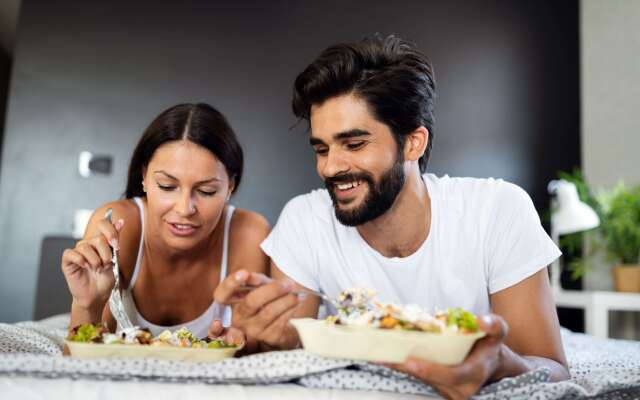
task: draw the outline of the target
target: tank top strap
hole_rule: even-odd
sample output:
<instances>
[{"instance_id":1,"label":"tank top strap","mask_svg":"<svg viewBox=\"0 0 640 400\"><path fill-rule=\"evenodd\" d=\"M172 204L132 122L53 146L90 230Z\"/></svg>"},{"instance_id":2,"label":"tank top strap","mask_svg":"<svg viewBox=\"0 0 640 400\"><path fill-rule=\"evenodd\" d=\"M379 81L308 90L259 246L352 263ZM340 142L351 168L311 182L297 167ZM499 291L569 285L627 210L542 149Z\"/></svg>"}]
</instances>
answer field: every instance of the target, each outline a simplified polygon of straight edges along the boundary
<instances>
[{"instance_id":1,"label":"tank top strap","mask_svg":"<svg viewBox=\"0 0 640 400\"><path fill-rule=\"evenodd\" d=\"M228 205L224 228L223 247L223 251L222 255L220 277L220 282L222 282L226 276L228 269L228 257L229 249L228 251L229 241L229 234L232 216L236 208L232 205Z\"/></svg>"},{"instance_id":2,"label":"tank top strap","mask_svg":"<svg viewBox=\"0 0 640 400\"><path fill-rule=\"evenodd\" d=\"M139 197L134 197L133 199L138 208L140 212L141 231L138 252L134 269L128 288L128 289L132 290L134 286L137 279L138 273L140 269L141 261L143 253L144 237L145 217L143 200Z\"/></svg>"}]
</instances>

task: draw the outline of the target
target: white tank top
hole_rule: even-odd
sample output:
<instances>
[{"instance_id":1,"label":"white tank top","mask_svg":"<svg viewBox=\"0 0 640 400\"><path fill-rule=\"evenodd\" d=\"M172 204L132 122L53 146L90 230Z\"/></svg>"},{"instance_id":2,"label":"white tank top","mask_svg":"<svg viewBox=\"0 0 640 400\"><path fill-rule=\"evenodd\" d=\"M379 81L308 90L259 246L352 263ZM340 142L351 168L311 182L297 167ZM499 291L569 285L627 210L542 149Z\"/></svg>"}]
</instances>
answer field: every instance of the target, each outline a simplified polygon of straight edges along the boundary
<instances>
[{"instance_id":1,"label":"white tank top","mask_svg":"<svg viewBox=\"0 0 640 400\"><path fill-rule=\"evenodd\" d=\"M122 299L124 308L134 326L138 326L142 328L147 328L155 336L165 330L174 331L183 327L187 327L197 338L203 338L207 336L209 326L214 319L220 319L225 327L229 326L231 321L231 308L227 306L222 306L214 301L205 312L195 319L191 321L172 326L162 326L154 324L146 320L139 312L136 307L132 292L140 269L144 239L144 206L140 197L133 198L140 211L141 225L141 234L139 248L135 267L128 288L122 290ZM224 223L223 250L221 263L220 282L225 278L227 272L228 256L228 247L230 223L235 207L229 205L226 217Z\"/></svg>"}]
</instances>

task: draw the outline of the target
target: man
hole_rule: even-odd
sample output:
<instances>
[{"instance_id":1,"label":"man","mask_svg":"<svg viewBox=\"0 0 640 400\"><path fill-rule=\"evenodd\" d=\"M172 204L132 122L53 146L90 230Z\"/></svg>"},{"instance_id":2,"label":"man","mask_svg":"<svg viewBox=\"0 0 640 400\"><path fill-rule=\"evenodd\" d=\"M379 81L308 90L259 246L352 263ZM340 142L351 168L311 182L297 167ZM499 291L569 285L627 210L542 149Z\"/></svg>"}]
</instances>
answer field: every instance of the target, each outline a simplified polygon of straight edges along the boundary
<instances>
[{"instance_id":1,"label":"man","mask_svg":"<svg viewBox=\"0 0 640 400\"><path fill-rule=\"evenodd\" d=\"M228 278L215 293L217 302L231 303L241 298L234 310L233 325L266 349L290 349L299 346L298 336L288 322L291 317L317 317L320 299L308 295L305 299L290 293L302 287L319 290L334 298L341 290L353 287L374 288L381 300L403 304L414 303L431 310L460 306L482 316L479 323L488 335L478 342L462 365L448 367L413 358L393 367L415 376L452 398L467 397L476 392L483 384L541 367L549 368L553 380L567 379L569 375L561 343L557 318L545 267L561 254L544 231L529 196L516 186L500 180L439 177L425 173L433 138L435 85L431 67L424 55L400 38L369 38L357 43L343 44L328 48L295 79L293 109L297 117L310 122L310 143L315 150L317 171L327 188L294 198L285 206L275 227L261 247L271 258L272 279L242 271ZM260 286L241 299L244 285Z\"/></svg>"}]
</instances>

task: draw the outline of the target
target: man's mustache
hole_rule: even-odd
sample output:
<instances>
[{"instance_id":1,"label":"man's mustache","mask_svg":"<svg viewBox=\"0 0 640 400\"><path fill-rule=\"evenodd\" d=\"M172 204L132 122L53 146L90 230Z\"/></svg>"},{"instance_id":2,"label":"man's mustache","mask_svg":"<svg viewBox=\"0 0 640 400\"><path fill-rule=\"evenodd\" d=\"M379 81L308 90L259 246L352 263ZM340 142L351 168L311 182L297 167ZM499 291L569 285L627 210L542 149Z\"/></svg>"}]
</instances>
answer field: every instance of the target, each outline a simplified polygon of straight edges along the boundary
<instances>
[{"instance_id":1,"label":"man's mustache","mask_svg":"<svg viewBox=\"0 0 640 400\"><path fill-rule=\"evenodd\" d=\"M349 174L343 174L325 178L324 180L325 186L329 189L336 185L341 183L345 183L357 181L364 181L372 184L372 179L369 174L361 173L351 173Z\"/></svg>"}]
</instances>

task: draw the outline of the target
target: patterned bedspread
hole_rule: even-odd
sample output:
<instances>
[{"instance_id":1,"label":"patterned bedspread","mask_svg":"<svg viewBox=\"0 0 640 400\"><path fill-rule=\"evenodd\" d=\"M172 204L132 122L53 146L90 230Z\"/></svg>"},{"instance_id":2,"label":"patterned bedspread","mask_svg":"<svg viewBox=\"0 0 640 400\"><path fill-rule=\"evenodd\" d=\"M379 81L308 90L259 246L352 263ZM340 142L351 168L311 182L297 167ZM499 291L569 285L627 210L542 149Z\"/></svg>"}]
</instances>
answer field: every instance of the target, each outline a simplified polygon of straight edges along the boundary
<instances>
[{"instance_id":1,"label":"patterned bedspread","mask_svg":"<svg viewBox=\"0 0 640 400\"><path fill-rule=\"evenodd\" d=\"M349 360L341 360L319 357L301 350L265 353L209 364L146 359L81 360L62 356L62 347L68 316L64 315L37 322L26 322L14 324L0 324L0 376L24 376L44 378L62 378L108 380L138 380L168 382L196 382L212 384L234 383L239 384L264 384L292 382L308 388L370 390L411 394L436 395L432 388L403 374L377 365ZM592 397L609 399L628 398L640 398L640 342L617 340L603 340L563 330L563 339L572 377L569 381L554 383L548 382L549 372L543 369L488 385L473 398L479 399L511 399L518 398L559 399Z\"/></svg>"}]
</instances>

